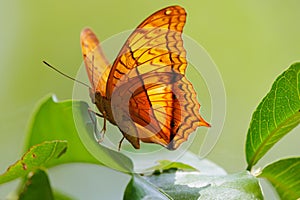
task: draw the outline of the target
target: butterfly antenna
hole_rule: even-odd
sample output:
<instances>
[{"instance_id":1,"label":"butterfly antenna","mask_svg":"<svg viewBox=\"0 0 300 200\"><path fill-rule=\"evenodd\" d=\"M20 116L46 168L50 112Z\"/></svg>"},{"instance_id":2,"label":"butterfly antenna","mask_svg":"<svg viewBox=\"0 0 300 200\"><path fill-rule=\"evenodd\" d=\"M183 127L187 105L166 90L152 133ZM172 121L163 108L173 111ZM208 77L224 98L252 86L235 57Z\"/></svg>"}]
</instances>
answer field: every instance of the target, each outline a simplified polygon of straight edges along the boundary
<instances>
[{"instance_id":1,"label":"butterfly antenna","mask_svg":"<svg viewBox=\"0 0 300 200\"><path fill-rule=\"evenodd\" d=\"M60 74L74 81L87 87L91 89L91 87L85 83L81 82L82 81L77 80L74 78L62 72L45 61L43 61L43 63Z\"/></svg>"}]
</instances>

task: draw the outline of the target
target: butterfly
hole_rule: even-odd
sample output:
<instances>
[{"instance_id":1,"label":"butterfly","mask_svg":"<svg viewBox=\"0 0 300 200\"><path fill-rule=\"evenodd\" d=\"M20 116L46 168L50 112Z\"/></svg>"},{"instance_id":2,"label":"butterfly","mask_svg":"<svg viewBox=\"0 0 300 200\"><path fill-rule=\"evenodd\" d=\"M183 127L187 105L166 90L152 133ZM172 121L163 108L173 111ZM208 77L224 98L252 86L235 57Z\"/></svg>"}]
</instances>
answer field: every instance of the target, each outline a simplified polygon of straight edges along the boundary
<instances>
[{"instance_id":1,"label":"butterfly","mask_svg":"<svg viewBox=\"0 0 300 200\"><path fill-rule=\"evenodd\" d=\"M182 33L186 18L186 13L183 7L177 6L170 6L156 12L142 22L129 37L121 49L113 64L110 64L101 48L100 43L96 36L91 29L87 28L82 30L80 38L84 63L91 86L89 93L92 101L100 111L99 116L104 118L103 132L106 130L106 122L107 120L112 124L117 126L123 135L119 147L125 137L135 149L140 149L140 141L147 143L153 143L161 145L170 150L176 150L198 126L211 126L199 115L200 104L198 103L196 93L191 83L185 76L185 71L187 66L186 51L183 46Z\"/></svg>"}]
</instances>

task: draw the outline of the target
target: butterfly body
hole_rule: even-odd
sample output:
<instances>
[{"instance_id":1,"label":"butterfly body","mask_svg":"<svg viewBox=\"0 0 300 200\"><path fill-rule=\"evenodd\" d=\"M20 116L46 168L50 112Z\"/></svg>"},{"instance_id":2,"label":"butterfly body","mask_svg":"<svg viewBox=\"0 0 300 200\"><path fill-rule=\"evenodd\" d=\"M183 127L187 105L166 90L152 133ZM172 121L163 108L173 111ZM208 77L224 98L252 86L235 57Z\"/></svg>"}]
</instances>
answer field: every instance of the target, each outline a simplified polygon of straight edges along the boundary
<instances>
[{"instance_id":1,"label":"butterfly body","mask_svg":"<svg viewBox=\"0 0 300 200\"><path fill-rule=\"evenodd\" d=\"M148 143L154 143L159 144L171 150L178 148L198 126L210 126L199 114L200 105L197 100L196 93L192 85L185 76L185 70L187 66L186 55L181 35L186 18L186 14L183 8L179 6L170 6L154 13L138 26L138 27L129 37L112 65L107 61L101 48L100 43L94 33L88 28L83 30L81 34L81 43L84 60L88 76L92 86L90 90L90 96L92 101L97 107L104 119L109 121L114 125L118 126L123 135L132 145L136 149L140 149L140 141Z\"/></svg>"},{"instance_id":2,"label":"butterfly body","mask_svg":"<svg viewBox=\"0 0 300 200\"><path fill-rule=\"evenodd\" d=\"M106 116L105 117L108 121L114 125L116 125L116 121L115 123L112 112L110 100L105 97L100 94L102 93L95 91L97 92L90 91L90 96L92 103L94 103L99 111L101 112L102 116Z\"/></svg>"},{"instance_id":3,"label":"butterfly body","mask_svg":"<svg viewBox=\"0 0 300 200\"><path fill-rule=\"evenodd\" d=\"M111 100L101 94L100 92L94 91L91 88L90 90L90 96L92 103L94 103L104 119L109 121L112 124L117 126L117 124L113 116L118 116L118 114L113 115L111 105ZM140 147L139 141L138 138L134 137L120 129L124 137L125 138L129 141L130 141L134 148L139 149ZM106 126L104 123L104 127ZM105 127L103 130L105 131Z\"/></svg>"}]
</instances>

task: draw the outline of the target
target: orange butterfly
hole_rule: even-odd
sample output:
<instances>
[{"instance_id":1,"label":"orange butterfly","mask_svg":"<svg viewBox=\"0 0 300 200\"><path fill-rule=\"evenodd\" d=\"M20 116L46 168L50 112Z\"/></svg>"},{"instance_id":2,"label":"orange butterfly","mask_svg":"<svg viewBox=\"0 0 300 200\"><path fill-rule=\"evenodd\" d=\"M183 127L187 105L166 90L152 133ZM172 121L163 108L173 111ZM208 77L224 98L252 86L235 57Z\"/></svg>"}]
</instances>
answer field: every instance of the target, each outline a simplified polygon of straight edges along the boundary
<instances>
[{"instance_id":1,"label":"orange butterfly","mask_svg":"<svg viewBox=\"0 0 300 200\"><path fill-rule=\"evenodd\" d=\"M186 12L181 6L171 6L158 11L143 21L129 37L112 65L106 59L95 34L88 28L83 30L81 34L81 43L83 56L88 76L92 86L90 90L90 96L93 102L101 113L100 116L104 118L104 124L103 129L105 132L106 126L106 120L117 126L123 135L120 145L125 137L131 143L134 148L139 149L140 145L139 141L159 144L171 150L178 148L198 126L210 126L199 114L200 105L197 101L196 97L196 93L192 85L185 77L185 70L187 66L186 55L181 36L186 19Z\"/></svg>"}]
</instances>

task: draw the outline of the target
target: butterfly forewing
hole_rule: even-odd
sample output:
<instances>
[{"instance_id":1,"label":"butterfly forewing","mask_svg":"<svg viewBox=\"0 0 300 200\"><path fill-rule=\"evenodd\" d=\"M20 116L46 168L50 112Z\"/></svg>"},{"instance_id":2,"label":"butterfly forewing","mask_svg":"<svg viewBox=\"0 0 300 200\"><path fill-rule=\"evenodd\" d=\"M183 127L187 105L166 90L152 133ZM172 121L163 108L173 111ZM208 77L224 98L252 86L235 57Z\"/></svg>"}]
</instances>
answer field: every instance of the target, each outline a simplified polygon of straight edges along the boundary
<instances>
[{"instance_id":1,"label":"butterfly forewing","mask_svg":"<svg viewBox=\"0 0 300 200\"><path fill-rule=\"evenodd\" d=\"M106 96L106 85L111 66L110 66L108 61L105 56L102 50L99 42L95 34L88 28L85 28L81 33L80 39L81 41L82 52L86 69L88 76L89 79L92 85L94 92L96 91L100 92L102 96Z\"/></svg>"},{"instance_id":2,"label":"butterfly forewing","mask_svg":"<svg viewBox=\"0 0 300 200\"><path fill-rule=\"evenodd\" d=\"M154 70L160 69L164 72L164 67L172 68L172 70L184 74L187 63L185 57L186 53L182 43L181 35L186 19L186 11L181 7L177 6L173 6L160 10L153 14L140 24L136 30L131 34L118 55L113 65L108 79L107 90L107 97L110 98L115 87L121 76L128 73L132 69L143 64L149 64L153 66Z\"/></svg>"}]
</instances>

